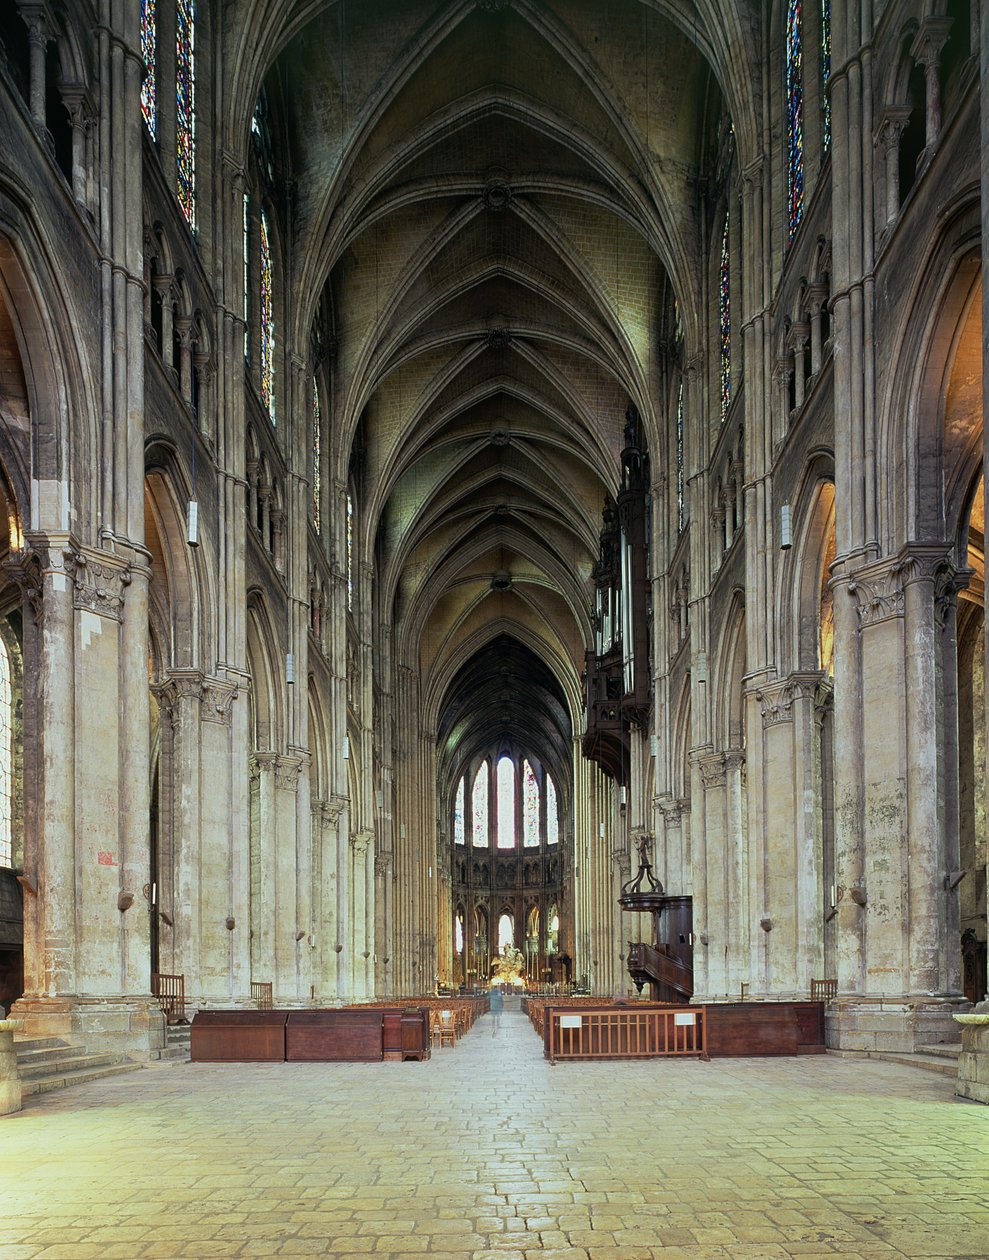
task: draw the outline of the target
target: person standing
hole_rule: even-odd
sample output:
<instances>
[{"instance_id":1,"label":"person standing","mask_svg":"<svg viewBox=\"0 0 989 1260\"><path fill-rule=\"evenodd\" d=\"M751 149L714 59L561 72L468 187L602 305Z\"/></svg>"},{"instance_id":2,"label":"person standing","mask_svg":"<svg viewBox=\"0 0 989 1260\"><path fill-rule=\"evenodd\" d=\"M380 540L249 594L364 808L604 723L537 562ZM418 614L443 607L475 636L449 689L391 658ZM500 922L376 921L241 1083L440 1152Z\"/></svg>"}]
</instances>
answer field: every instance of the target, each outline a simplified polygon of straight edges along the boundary
<instances>
[{"instance_id":1,"label":"person standing","mask_svg":"<svg viewBox=\"0 0 989 1260\"><path fill-rule=\"evenodd\" d=\"M504 1007L504 998L500 988L493 988L489 993L489 1008L492 1018L492 1037L497 1036L500 1026L500 1022Z\"/></svg>"}]
</instances>

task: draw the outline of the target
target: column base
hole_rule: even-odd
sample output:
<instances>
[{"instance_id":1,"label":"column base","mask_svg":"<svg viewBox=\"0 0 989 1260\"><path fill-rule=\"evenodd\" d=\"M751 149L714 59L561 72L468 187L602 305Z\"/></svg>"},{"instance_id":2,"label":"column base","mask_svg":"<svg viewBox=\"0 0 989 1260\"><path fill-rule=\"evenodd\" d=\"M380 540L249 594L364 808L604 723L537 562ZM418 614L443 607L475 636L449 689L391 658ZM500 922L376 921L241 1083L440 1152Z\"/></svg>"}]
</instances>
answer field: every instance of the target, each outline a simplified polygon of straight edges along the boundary
<instances>
[{"instance_id":1,"label":"column base","mask_svg":"<svg viewBox=\"0 0 989 1260\"><path fill-rule=\"evenodd\" d=\"M43 997L25 995L14 1003L10 1016L25 1020L24 1037L57 1037L96 1052L122 1053L140 1061L157 1058L165 1045L165 1019L158 1002L150 995L133 995L98 997L81 996Z\"/></svg>"},{"instance_id":2,"label":"column base","mask_svg":"<svg viewBox=\"0 0 989 1260\"><path fill-rule=\"evenodd\" d=\"M952 1014L966 1010L970 1005L962 995L935 997L915 995L873 997L858 995L841 995L825 1008L825 1041L829 1049L846 1051L912 1053L922 1050L925 1045L958 1042L958 1026L951 1018Z\"/></svg>"}]
</instances>

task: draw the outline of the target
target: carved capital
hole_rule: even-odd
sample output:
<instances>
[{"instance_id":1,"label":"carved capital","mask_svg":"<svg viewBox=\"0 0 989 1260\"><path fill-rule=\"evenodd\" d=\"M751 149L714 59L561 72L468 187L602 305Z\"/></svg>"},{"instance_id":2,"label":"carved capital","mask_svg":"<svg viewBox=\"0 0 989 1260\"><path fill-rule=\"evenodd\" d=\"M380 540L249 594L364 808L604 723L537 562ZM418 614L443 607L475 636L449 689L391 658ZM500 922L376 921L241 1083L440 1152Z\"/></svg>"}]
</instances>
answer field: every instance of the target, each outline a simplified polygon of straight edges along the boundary
<instances>
[{"instance_id":1,"label":"carved capital","mask_svg":"<svg viewBox=\"0 0 989 1260\"><path fill-rule=\"evenodd\" d=\"M393 859L391 853L375 853L374 866L375 876L385 878L391 872L393 864Z\"/></svg>"},{"instance_id":2,"label":"carved capital","mask_svg":"<svg viewBox=\"0 0 989 1260\"><path fill-rule=\"evenodd\" d=\"M237 689L233 684L217 679L206 679L202 688L202 704L201 715L204 720L223 725L230 725L232 704L237 694Z\"/></svg>"},{"instance_id":3,"label":"carved capital","mask_svg":"<svg viewBox=\"0 0 989 1260\"><path fill-rule=\"evenodd\" d=\"M358 857L365 855L374 837L373 829L368 828L363 828L350 834L350 844L355 856Z\"/></svg>"},{"instance_id":4,"label":"carved capital","mask_svg":"<svg viewBox=\"0 0 989 1260\"><path fill-rule=\"evenodd\" d=\"M192 670L186 671L171 671L152 689L163 711L173 719L182 701L190 699L200 701L202 697L204 677L201 672Z\"/></svg>"},{"instance_id":5,"label":"carved capital","mask_svg":"<svg viewBox=\"0 0 989 1260\"><path fill-rule=\"evenodd\" d=\"M74 591L74 604L77 610L85 610L116 621L121 620L125 589L131 582L131 574L128 567L120 564L105 556L98 558L81 552L76 555L76 577Z\"/></svg>"},{"instance_id":6,"label":"carved capital","mask_svg":"<svg viewBox=\"0 0 989 1260\"><path fill-rule=\"evenodd\" d=\"M333 794L326 800L319 803L321 813L324 821L327 825L335 827L348 803L348 797L340 794Z\"/></svg>"},{"instance_id":7,"label":"carved capital","mask_svg":"<svg viewBox=\"0 0 989 1260\"><path fill-rule=\"evenodd\" d=\"M275 774L275 785L277 789L292 792L297 791L302 765L301 758L278 756L275 760L274 770Z\"/></svg>"},{"instance_id":8,"label":"carved capital","mask_svg":"<svg viewBox=\"0 0 989 1260\"><path fill-rule=\"evenodd\" d=\"M848 581L847 590L856 602L859 630L903 614L903 593L900 565L886 563L881 568L873 567L859 571Z\"/></svg>"},{"instance_id":9,"label":"carved capital","mask_svg":"<svg viewBox=\"0 0 989 1260\"><path fill-rule=\"evenodd\" d=\"M910 111L907 107L890 107L885 112L875 132L875 145L888 152L898 147L902 133L909 121Z\"/></svg>"},{"instance_id":10,"label":"carved capital","mask_svg":"<svg viewBox=\"0 0 989 1260\"><path fill-rule=\"evenodd\" d=\"M3 562L2 568L15 583L20 591L25 609L30 611L36 624L41 624L44 609L43 586L44 571L41 557L35 550L28 548L20 551L11 552Z\"/></svg>"},{"instance_id":11,"label":"carved capital","mask_svg":"<svg viewBox=\"0 0 989 1260\"><path fill-rule=\"evenodd\" d=\"M667 828L676 827L681 824L681 805L677 800L670 799L659 802L659 808Z\"/></svg>"},{"instance_id":12,"label":"carved capital","mask_svg":"<svg viewBox=\"0 0 989 1260\"><path fill-rule=\"evenodd\" d=\"M928 16L922 21L910 51L915 60L927 70L938 68L941 53L950 32L952 21L951 17L942 17Z\"/></svg>"},{"instance_id":13,"label":"carved capital","mask_svg":"<svg viewBox=\"0 0 989 1260\"><path fill-rule=\"evenodd\" d=\"M698 762L704 790L725 786L727 781L725 757L721 754L714 754L699 759Z\"/></svg>"},{"instance_id":14,"label":"carved capital","mask_svg":"<svg viewBox=\"0 0 989 1260\"><path fill-rule=\"evenodd\" d=\"M266 751L254 751L249 758L249 774L252 784L258 784L264 774L270 774L273 770L277 761L277 754Z\"/></svg>"}]
</instances>

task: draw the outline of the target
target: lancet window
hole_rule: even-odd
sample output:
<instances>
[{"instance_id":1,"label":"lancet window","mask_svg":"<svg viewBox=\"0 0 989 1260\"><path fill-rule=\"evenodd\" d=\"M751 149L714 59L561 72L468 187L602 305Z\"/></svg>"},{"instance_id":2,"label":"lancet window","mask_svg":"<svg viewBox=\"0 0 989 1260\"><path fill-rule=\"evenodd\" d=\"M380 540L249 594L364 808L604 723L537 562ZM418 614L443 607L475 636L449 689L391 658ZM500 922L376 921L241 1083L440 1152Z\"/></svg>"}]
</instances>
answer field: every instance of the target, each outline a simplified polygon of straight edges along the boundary
<instances>
[{"instance_id":1,"label":"lancet window","mask_svg":"<svg viewBox=\"0 0 989 1260\"><path fill-rule=\"evenodd\" d=\"M821 0L821 49L822 103L822 148L825 153L830 148L831 136L831 112L829 88L829 82L831 71L831 0Z\"/></svg>"},{"instance_id":2,"label":"lancet window","mask_svg":"<svg viewBox=\"0 0 989 1260\"><path fill-rule=\"evenodd\" d=\"M465 807L466 785L465 779L462 777L459 782L454 804L453 827L454 843L460 845L465 845L466 841L465 818Z\"/></svg>"},{"instance_id":3,"label":"lancet window","mask_svg":"<svg viewBox=\"0 0 989 1260\"><path fill-rule=\"evenodd\" d=\"M196 227L195 144L196 115L195 110L195 0L176 0L176 151L178 200L190 227Z\"/></svg>"},{"instance_id":4,"label":"lancet window","mask_svg":"<svg viewBox=\"0 0 989 1260\"><path fill-rule=\"evenodd\" d=\"M730 273L730 210L726 208L722 235L719 271L720 380L721 418L723 422L727 416L732 394L731 357L731 296Z\"/></svg>"},{"instance_id":5,"label":"lancet window","mask_svg":"<svg viewBox=\"0 0 989 1260\"><path fill-rule=\"evenodd\" d=\"M802 217L804 184L803 92L802 67L803 58L802 39L802 0L787 0L785 55L787 153L786 157L788 202L787 207L788 243L793 241Z\"/></svg>"},{"instance_id":6,"label":"lancet window","mask_svg":"<svg viewBox=\"0 0 989 1260\"><path fill-rule=\"evenodd\" d=\"M538 847L540 842L540 796L539 785L530 762L526 759L523 763L523 839L524 847Z\"/></svg>"},{"instance_id":7,"label":"lancet window","mask_svg":"<svg viewBox=\"0 0 989 1260\"><path fill-rule=\"evenodd\" d=\"M260 338L260 381L261 397L273 425L276 421L274 379L274 347L275 337L273 303L273 262L267 214L262 210L260 218L260 279L259 302Z\"/></svg>"},{"instance_id":8,"label":"lancet window","mask_svg":"<svg viewBox=\"0 0 989 1260\"><path fill-rule=\"evenodd\" d=\"M312 386L312 518L315 529L319 532L321 523L320 515L321 499L320 465L321 459L321 418L318 383L314 375Z\"/></svg>"},{"instance_id":9,"label":"lancet window","mask_svg":"<svg viewBox=\"0 0 989 1260\"><path fill-rule=\"evenodd\" d=\"M546 837L548 846L558 844L559 840L559 822L557 796L555 785L551 776L546 775Z\"/></svg>"},{"instance_id":10,"label":"lancet window","mask_svg":"<svg viewBox=\"0 0 989 1260\"><path fill-rule=\"evenodd\" d=\"M504 756L499 759L497 766L497 848L502 849L511 849L515 847L515 767L510 757Z\"/></svg>"},{"instance_id":11,"label":"lancet window","mask_svg":"<svg viewBox=\"0 0 989 1260\"><path fill-rule=\"evenodd\" d=\"M145 68L145 74L142 82L141 99L142 112L152 139L157 139L157 55L156 0L142 0L141 25L141 50Z\"/></svg>"},{"instance_id":12,"label":"lancet window","mask_svg":"<svg viewBox=\"0 0 989 1260\"><path fill-rule=\"evenodd\" d=\"M488 847L488 800L489 796L488 773L488 765L486 761L479 767L474 779L471 796L472 808L472 839L474 847Z\"/></svg>"},{"instance_id":13,"label":"lancet window","mask_svg":"<svg viewBox=\"0 0 989 1260\"><path fill-rule=\"evenodd\" d=\"M347 499L346 524L346 564L347 586L347 609L352 612L354 607L354 503L353 496L348 492Z\"/></svg>"}]
</instances>

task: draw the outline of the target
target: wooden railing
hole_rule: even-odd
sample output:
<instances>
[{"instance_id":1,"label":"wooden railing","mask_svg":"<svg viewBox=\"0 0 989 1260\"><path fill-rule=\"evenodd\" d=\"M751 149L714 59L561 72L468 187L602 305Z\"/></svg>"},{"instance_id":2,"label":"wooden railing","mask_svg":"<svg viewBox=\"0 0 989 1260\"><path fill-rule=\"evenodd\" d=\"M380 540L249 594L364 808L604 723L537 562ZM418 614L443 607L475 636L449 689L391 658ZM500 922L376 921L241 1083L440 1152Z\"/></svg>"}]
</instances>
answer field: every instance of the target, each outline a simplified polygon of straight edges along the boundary
<instances>
[{"instance_id":1,"label":"wooden railing","mask_svg":"<svg viewBox=\"0 0 989 1260\"><path fill-rule=\"evenodd\" d=\"M811 1001L821 1001L827 1003L835 1000L837 993L837 978L829 978L831 979L811 980Z\"/></svg>"},{"instance_id":2,"label":"wooden railing","mask_svg":"<svg viewBox=\"0 0 989 1260\"><path fill-rule=\"evenodd\" d=\"M251 981L251 998L258 1010L268 1011L273 1009L272 982L257 982Z\"/></svg>"},{"instance_id":3,"label":"wooden railing","mask_svg":"<svg viewBox=\"0 0 989 1260\"><path fill-rule=\"evenodd\" d=\"M706 1047L706 1014L703 1008L646 1006L633 1004L626 1006L604 1006L578 1008L548 1007L544 1013L544 1054L550 1061L606 1058L685 1057L708 1058Z\"/></svg>"},{"instance_id":4,"label":"wooden railing","mask_svg":"<svg viewBox=\"0 0 989 1260\"><path fill-rule=\"evenodd\" d=\"M186 1023L185 1008L184 975L173 975L154 972L151 976L152 993L157 999L165 1015L167 1024Z\"/></svg>"}]
</instances>

